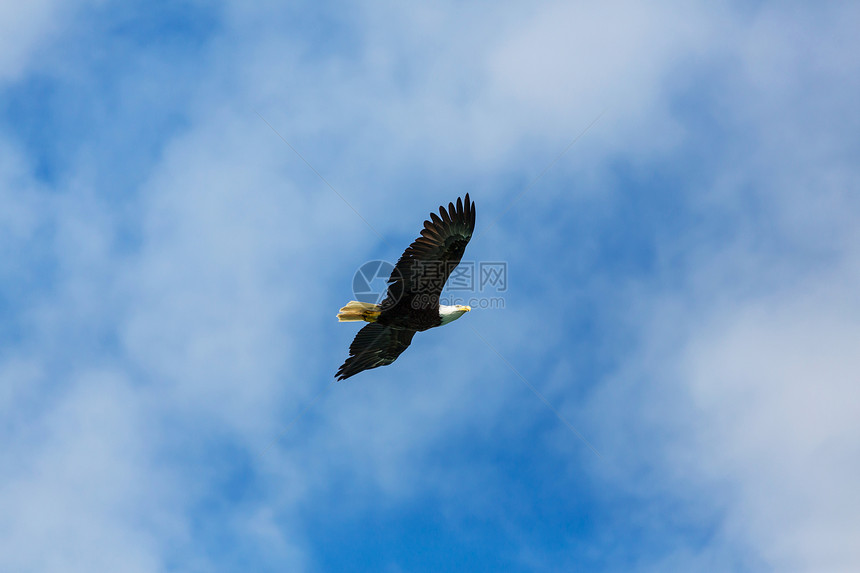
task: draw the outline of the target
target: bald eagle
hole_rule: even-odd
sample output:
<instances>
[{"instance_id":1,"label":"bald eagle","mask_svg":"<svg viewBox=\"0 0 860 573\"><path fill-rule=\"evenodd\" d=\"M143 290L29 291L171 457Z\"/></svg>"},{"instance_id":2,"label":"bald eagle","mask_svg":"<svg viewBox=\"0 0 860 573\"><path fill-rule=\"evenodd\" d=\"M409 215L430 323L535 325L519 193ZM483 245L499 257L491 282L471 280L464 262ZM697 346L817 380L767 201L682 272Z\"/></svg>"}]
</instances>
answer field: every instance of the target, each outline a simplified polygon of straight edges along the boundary
<instances>
[{"instance_id":1,"label":"bald eagle","mask_svg":"<svg viewBox=\"0 0 860 573\"><path fill-rule=\"evenodd\" d=\"M344 380L362 371L393 363L410 344L415 333L449 323L471 310L469 306L440 304L440 295L446 281L461 259L475 228L475 207L467 192L464 199L439 208L439 216L431 212L429 220L425 221L419 237L405 250L390 275L386 297L379 305L352 300L338 312L337 319L342 322L361 321L370 323L358 332L349 349L349 356L334 376L339 380Z\"/></svg>"}]
</instances>

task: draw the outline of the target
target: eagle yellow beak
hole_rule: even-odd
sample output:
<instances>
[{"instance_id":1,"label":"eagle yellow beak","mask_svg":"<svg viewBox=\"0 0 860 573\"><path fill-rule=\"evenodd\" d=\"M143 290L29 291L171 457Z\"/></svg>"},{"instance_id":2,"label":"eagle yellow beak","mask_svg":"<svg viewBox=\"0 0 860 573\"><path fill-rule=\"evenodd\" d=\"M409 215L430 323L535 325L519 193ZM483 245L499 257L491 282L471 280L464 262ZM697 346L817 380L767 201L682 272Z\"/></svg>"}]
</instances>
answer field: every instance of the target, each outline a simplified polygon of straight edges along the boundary
<instances>
[{"instance_id":1,"label":"eagle yellow beak","mask_svg":"<svg viewBox=\"0 0 860 573\"><path fill-rule=\"evenodd\" d=\"M471 307L469 306L462 306L461 308L468 312L469 311L471 311Z\"/></svg>"}]
</instances>

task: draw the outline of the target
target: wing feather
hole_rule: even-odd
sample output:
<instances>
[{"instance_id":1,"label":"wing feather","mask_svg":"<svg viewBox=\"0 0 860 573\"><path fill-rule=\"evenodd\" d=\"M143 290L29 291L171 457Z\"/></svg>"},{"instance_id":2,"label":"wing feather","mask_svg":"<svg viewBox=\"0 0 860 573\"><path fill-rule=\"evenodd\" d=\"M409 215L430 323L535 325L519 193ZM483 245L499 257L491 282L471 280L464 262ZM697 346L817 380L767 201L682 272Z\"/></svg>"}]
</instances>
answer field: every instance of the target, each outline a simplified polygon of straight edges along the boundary
<instances>
[{"instance_id":1,"label":"wing feather","mask_svg":"<svg viewBox=\"0 0 860 573\"><path fill-rule=\"evenodd\" d=\"M339 380L344 380L362 371L390 364L409 346L416 331L385 326L375 323L370 323L361 329L356 335L349 349L350 355L338 370L335 376Z\"/></svg>"},{"instance_id":2,"label":"wing feather","mask_svg":"<svg viewBox=\"0 0 860 573\"><path fill-rule=\"evenodd\" d=\"M439 210L441 218L444 223L449 224L452 222L450 216L448 212L445 208L444 206L440 206Z\"/></svg>"},{"instance_id":3,"label":"wing feather","mask_svg":"<svg viewBox=\"0 0 860 573\"><path fill-rule=\"evenodd\" d=\"M425 300L433 300L437 302L445 283L460 261L475 228L475 207L467 192L464 198L458 198L456 204L449 203L447 209L441 205L438 214L430 212L430 219L425 221L419 237L406 249L396 265L388 281L389 285L387 296L382 303L383 308L391 307L405 296L427 295Z\"/></svg>"}]
</instances>

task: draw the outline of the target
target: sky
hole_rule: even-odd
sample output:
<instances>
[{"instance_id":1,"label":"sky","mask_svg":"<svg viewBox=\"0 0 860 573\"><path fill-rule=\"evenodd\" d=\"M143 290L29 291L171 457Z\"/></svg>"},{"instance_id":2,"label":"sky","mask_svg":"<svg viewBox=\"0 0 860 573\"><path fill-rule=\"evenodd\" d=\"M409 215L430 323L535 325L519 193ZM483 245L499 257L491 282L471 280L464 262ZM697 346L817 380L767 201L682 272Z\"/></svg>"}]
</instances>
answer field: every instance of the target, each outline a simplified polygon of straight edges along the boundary
<instances>
[{"instance_id":1,"label":"sky","mask_svg":"<svg viewBox=\"0 0 860 573\"><path fill-rule=\"evenodd\" d=\"M860 7L852 2L606 3L536 2L179 2L43 0L0 8L0 570L90 572L375 571L860 571L860 342L860 36ZM396 261L430 212L468 192L477 205L477 228L464 259L505 265L507 284L469 295L498 302L419 336L397 362L331 385L357 327L335 321L336 310L352 298L354 273L367 261Z\"/></svg>"}]
</instances>

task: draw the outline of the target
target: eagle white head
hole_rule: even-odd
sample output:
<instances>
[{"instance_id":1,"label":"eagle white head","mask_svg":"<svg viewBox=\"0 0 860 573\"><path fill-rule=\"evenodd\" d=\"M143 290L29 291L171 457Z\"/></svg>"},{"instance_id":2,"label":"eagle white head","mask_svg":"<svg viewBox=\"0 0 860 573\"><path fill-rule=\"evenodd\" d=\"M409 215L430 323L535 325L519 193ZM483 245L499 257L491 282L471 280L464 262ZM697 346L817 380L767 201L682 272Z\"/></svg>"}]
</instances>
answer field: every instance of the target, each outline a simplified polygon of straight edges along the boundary
<instances>
[{"instance_id":1,"label":"eagle white head","mask_svg":"<svg viewBox=\"0 0 860 573\"><path fill-rule=\"evenodd\" d=\"M457 305L439 305L439 312L441 319L441 325L447 324L457 319L467 312L471 310L471 306Z\"/></svg>"}]
</instances>

